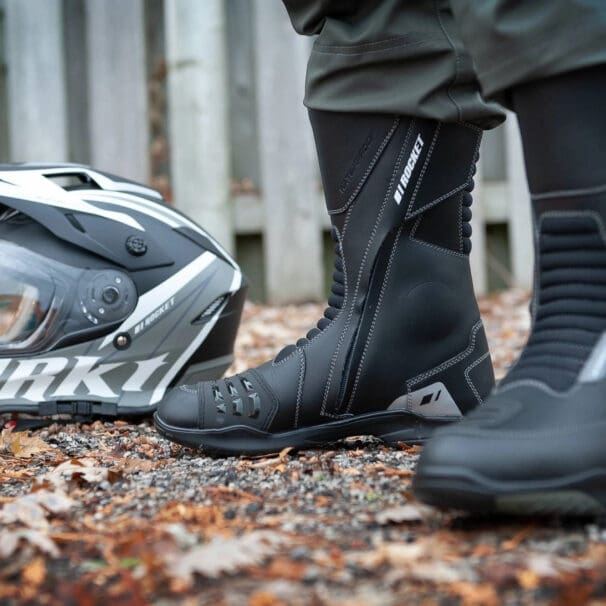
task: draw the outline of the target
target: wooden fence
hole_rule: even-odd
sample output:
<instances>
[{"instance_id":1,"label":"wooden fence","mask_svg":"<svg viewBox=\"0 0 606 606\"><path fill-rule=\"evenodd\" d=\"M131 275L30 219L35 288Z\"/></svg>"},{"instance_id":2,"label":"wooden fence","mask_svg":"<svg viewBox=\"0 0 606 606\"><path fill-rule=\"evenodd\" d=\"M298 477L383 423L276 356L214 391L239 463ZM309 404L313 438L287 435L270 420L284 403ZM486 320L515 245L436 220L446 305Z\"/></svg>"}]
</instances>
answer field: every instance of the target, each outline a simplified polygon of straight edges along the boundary
<instances>
[{"instance_id":1,"label":"wooden fence","mask_svg":"<svg viewBox=\"0 0 606 606\"><path fill-rule=\"evenodd\" d=\"M3 161L76 161L155 185L238 256L245 270L258 278L254 293L276 303L320 299L324 292L328 221L323 212L322 193L309 125L302 103L305 68L311 41L294 34L281 2L259 0L0 0L0 108L0 155ZM485 137L474 206L473 272L477 291L486 291L489 273L499 272L503 281L529 287L532 276L532 246L526 181L514 117ZM507 226L509 253L499 256L490 252L491 226Z\"/></svg>"}]
</instances>

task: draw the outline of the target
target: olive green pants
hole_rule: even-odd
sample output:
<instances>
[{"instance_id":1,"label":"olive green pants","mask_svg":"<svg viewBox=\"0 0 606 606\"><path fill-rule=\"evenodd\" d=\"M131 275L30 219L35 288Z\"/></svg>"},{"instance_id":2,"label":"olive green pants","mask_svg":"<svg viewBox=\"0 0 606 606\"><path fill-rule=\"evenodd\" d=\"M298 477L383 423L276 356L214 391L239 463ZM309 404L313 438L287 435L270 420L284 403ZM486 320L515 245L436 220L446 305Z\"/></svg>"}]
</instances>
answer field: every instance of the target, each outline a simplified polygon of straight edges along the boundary
<instances>
[{"instance_id":1,"label":"olive green pants","mask_svg":"<svg viewBox=\"0 0 606 606\"><path fill-rule=\"evenodd\" d=\"M308 65L305 102L308 107L322 110L405 114L447 121L467 121L485 128L494 127L505 119L501 104L508 106L507 91L518 84L606 62L606 0L284 0L294 27L300 34L317 35Z\"/></svg>"}]
</instances>

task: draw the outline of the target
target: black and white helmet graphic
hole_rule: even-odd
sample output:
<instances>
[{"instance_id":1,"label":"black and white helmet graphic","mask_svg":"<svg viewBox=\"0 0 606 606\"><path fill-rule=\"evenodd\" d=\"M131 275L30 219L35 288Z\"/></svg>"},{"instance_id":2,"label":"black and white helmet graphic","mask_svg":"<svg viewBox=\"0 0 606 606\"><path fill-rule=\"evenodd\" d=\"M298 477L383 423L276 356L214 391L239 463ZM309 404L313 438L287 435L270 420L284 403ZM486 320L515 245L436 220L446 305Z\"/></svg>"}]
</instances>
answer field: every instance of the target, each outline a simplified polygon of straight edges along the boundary
<instances>
[{"instance_id":1,"label":"black and white helmet graphic","mask_svg":"<svg viewBox=\"0 0 606 606\"><path fill-rule=\"evenodd\" d=\"M160 193L145 186L84 166L70 164L0 164L0 413L9 411L42 414L144 414L153 411L169 386L220 377L230 364L247 288L238 265L206 231L164 202Z\"/></svg>"}]
</instances>

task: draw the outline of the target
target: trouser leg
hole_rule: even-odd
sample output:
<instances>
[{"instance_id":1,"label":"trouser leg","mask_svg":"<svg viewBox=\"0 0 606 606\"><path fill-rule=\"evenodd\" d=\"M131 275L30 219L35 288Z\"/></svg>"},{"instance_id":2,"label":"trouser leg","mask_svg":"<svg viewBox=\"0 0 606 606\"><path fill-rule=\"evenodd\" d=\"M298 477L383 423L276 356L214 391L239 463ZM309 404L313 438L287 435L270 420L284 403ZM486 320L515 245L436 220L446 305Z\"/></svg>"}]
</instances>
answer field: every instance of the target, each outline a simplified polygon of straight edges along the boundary
<instances>
[{"instance_id":1,"label":"trouser leg","mask_svg":"<svg viewBox=\"0 0 606 606\"><path fill-rule=\"evenodd\" d=\"M305 101L308 108L329 111L399 114L428 118L446 122L469 122L484 128L490 128L502 122L504 115L499 105L482 97L470 55L464 48L448 2L444 0L342 0L338 1L284 0L295 29L302 34L318 36L314 43L308 66Z\"/></svg>"},{"instance_id":2,"label":"trouser leg","mask_svg":"<svg viewBox=\"0 0 606 606\"><path fill-rule=\"evenodd\" d=\"M523 141L528 180L531 193L539 196L565 190L579 190L606 189L606 63L561 74L514 87L510 93L512 107L517 114ZM603 35L606 48L606 27Z\"/></svg>"},{"instance_id":3,"label":"trouser leg","mask_svg":"<svg viewBox=\"0 0 606 606\"><path fill-rule=\"evenodd\" d=\"M508 105L512 105L507 91L518 85L580 69L606 62L606 1L600 0L451 0L452 10L464 45L473 58L475 68L485 97L496 98Z\"/></svg>"}]
</instances>

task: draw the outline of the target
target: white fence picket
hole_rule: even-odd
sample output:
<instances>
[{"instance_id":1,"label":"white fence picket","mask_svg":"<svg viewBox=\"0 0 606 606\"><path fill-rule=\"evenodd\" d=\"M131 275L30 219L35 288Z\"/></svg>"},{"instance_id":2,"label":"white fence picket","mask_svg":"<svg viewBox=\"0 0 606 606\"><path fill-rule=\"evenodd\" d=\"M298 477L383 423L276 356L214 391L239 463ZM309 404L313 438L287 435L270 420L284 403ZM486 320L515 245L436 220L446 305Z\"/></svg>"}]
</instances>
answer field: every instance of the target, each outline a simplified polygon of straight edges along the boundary
<instances>
[{"instance_id":1,"label":"white fence picket","mask_svg":"<svg viewBox=\"0 0 606 606\"><path fill-rule=\"evenodd\" d=\"M483 164L481 159L477 166L477 172L475 178L475 185L473 193L474 201L472 208L472 248L470 256L470 262L474 288L476 294L481 295L487 292L486 242L484 214L484 192L482 176L482 172Z\"/></svg>"},{"instance_id":2,"label":"white fence picket","mask_svg":"<svg viewBox=\"0 0 606 606\"><path fill-rule=\"evenodd\" d=\"M223 0L178 0L166 0L165 7L168 72L168 91L172 181L174 196L179 208L203 225L229 250L233 251L235 236L233 232L232 212L229 187L229 148L225 9Z\"/></svg>"},{"instance_id":3,"label":"white fence picket","mask_svg":"<svg viewBox=\"0 0 606 606\"><path fill-rule=\"evenodd\" d=\"M94 167L145 182L149 180L149 136L143 5L142 0L90 0L85 3L88 42L89 128L91 140L90 151L90 162Z\"/></svg>"},{"instance_id":4,"label":"white fence picket","mask_svg":"<svg viewBox=\"0 0 606 606\"><path fill-rule=\"evenodd\" d=\"M273 302L293 302L317 299L322 296L323 286L321 229L317 208L310 194L317 185L312 135L306 111L302 105L305 69L309 48L307 41L294 35L284 8L280 3L257 0L254 5L256 44L256 73L261 189L265 210L264 249L265 256L267 296Z\"/></svg>"},{"instance_id":5,"label":"white fence picket","mask_svg":"<svg viewBox=\"0 0 606 606\"><path fill-rule=\"evenodd\" d=\"M8 113L11 161L64 161L68 159L67 117L63 39L62 0L47 0L35 3L35 10L29 2L21 0L6 0L4 7L5 13L5 26L8 73Z\"/></svg>"},{"instance_id":6,"label":"white fence picket","mask_svg":"<svg viewBox=\"0 0 606 606\"><path fill-rule=\"evenodd\" d=\"M509 241L514 285L530 288L533 282L533 266L534 262L533 245L533 234L531 208L524 163L521 139L516 115L509 111L506 123L506 148L509 194L508 206L509 214Z\"/></svg>"}]
</instances>

